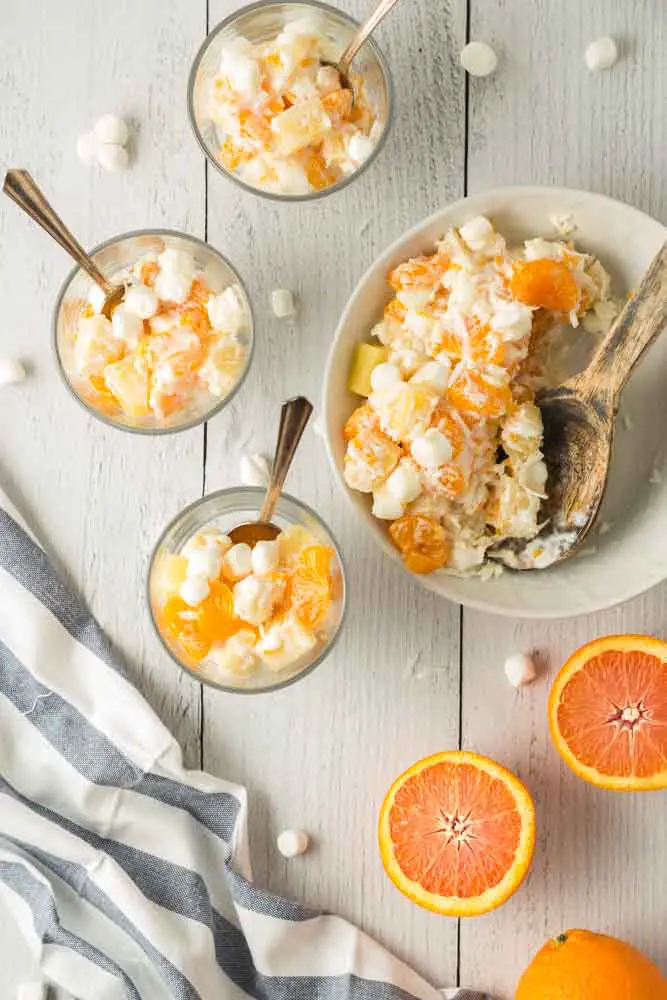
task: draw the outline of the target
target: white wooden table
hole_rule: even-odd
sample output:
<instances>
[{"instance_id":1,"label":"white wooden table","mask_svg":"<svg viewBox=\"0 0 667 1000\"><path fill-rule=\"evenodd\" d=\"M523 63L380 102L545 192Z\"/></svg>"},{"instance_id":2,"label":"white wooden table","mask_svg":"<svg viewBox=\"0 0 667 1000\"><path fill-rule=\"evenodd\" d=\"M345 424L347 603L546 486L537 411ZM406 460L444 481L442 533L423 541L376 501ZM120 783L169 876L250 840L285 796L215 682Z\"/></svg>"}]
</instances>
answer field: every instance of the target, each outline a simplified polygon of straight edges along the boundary
<instances>
[{"instance_id":1,"label":"white wooden table","mask_svg":"<svg viewBox=\"0 0 667 1000\"><path fill-rule=\"evenodd\" d=\"M618 797L593 790L561 767L547 736L544 708L550 675L576 645L607 630L665 632L667 588L606 614L563 624L521 624L466 611L424 593L371 545L335 492L320 439L310 431L289 486L328 519L347 556L352 600L345 636L331 659L308 680L274 696L240 699L201 689L168 661L152 633L142 596L150 547L166 520L203 492L235 483L241 450L270 450L279 402L298 391L317 399L327 348L339 314L359 275L389 241L447 201L495 185L531 182L590 188L625 200L667 222L667 5L661 0L405 0L378 34L398 81L397 119L387 148L370 171L342 194L304 206L279 205L252 197L206 168L185 117L188 66L207 29L239 5L232 0L119 0L112 4L75 0L0 0L0 152L8 165L29 167L85 244L141 226L171 226L202 236L231 257L247 280L259 323L255 366L240 396L207 427L168 439L139 438L109 430L80 411L59 384L49 349L51 306L69 266L61 251L5 201L0 207L1 353L20 352L31 365L29 382L0 392L0 473L128 660L134 680L179 739L188 760L250 787L254 875L263 886L342 913L361 924L437 985L467 983L509 999L519 972L544 937L576 924L628 937L667 969L667 868L664 857L667 797ZM461 924L423 912L399 895L383 876L375 839L376 815L383 793L399 771L426 753L461 745L491 754L523 776L535 795L539 819L536 858L527 884L495 914ZM99 174L76 161L75 138L107 110L125 115L132 124L136 157L126 175ZM8 1000L31 967L13 928L0 924L0 995ZM517 695L503 679L502 659L515 650L538 650L546 671L538 684ZM466 37L490 41L501 59L493 78L467 81L457 61ZM622 59L611 72L591 76L582 61L587 42L606 33L620 40ZM315 849L300 861L284 862L274 848L276 833L285 826L302 825L314 835ZM278 286L297 290L301 311L293 327L271 317L268 292ZM340 0L340 6L359 16L369 0Z\"/></svg>"}]
</instances>

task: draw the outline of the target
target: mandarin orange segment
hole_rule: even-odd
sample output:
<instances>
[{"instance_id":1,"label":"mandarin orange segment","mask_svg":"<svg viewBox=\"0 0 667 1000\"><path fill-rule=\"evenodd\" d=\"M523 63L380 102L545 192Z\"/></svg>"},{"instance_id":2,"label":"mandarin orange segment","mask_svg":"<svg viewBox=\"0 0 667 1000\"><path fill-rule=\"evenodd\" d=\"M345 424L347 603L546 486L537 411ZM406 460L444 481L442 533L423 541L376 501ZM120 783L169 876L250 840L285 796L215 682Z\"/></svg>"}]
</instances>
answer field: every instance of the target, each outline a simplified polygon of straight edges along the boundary
<instances>
[{"instance_id":1,"label":"mandarin orange segment","mask_svg":"<svg viewBox=\"0 0 667 1000\"><path fill-rule=\"evenodd\" d=\"M468 414L491 419L496 419L502 416L510 409L512 402L512 393L509 382L499 385L494 383L481 369L465 369L450 386L447 393L447 400L463 414Z\"/></svg>"},{"instance_id":2,"label":"mandarin orange segment","mask_svg":"<svg viewBox=\"0 0 667 1000\"><path fill-rule=\"evenodd\" d=\"M397 779L386 797L381 810L379 832L381 856L387 873L399 890L420 905L439 913L457 916L471 916L486 912L500 905L516 890L527 872L534 848L535 820L534 806L527 791L516 777L488 758L462 751L452 751L438 754L419 762Z\"/></svg>"},{"instance_id":3,"label":"mandarin orange segment","mask_svg":"<svg viewBox=\"0 0 667 1000\"><path fill-rule=\"evenodd\" d=\"M515 299L529 306L538 307L558 312L567 313L576 309L579 301L579 291L577 281L566 263L548 258L541 258L536 260L516 263L510 285L512 295Z\"/></svg>"},{"instance_id":4,"label":"mandarin orange segment","mask_svg":"<svg viewBox=\"0 0 667 1000\"><path fill-rule=\"evenodd\" d=\"M349 441L345 459L345 476L349 485L363 492L371 492L385 481L398 464L402 455L401 448L380 430L367 430L363 431Z\"/></svg>"},{"instance_id":5,"label":"mandarin orange segment","mask_svg":"<svg viewBox=\"0 0 667 1000\"><path fill-rule=\"evenodd\" d=\"M417 514L406 514L392 523L389 529L390 538L401 553L405 565L412 572L418 574L427 574L440 568L446 564L451 551L451 544L443 526L433 518Z\"/></svg>"},{"instance_id":6,"label":"mandarin orange segment","mask_svg":"<svg viewBox=\"0 0 667 1000\"><path fill-rule=\"evenodd\" d=\"M449 266L449 257L444 253L438 252L432 255L425 255L403 262L390 272L388 279L389 286L397 291L410 288L426 288L434 286L438 283Z\"/></svg>"},{"instance_id":7,"label":"mandarin orange segment","mask_svg":"<svg viewBox=\"0 0 667 1000\"><path fill-rule=\"evenodd\" d=\"M372 408L369 404L365 404L356 409L350 416L344 426L343 431L343 437L347 441L367 431L374 431L379 429L379 421L377 416Z\"/></svg>"},{"instance_id":8,"label":"mandarin orange segment","mask_svg":"<svg viewBox=\"0 0 667 1000\"><path fill-rule=\"evenodd\" d=\"M349 118L353 105L353 97L352 93L349 89L343 88L331 93L322 98L322 106L329 116L336 122Z\"/></svg>"},{"instance_id":9,"label":"mandarin orange segment","mask_svg":"<svg viewBox=\"0 0 667 1000\"><path fill-rule=\"evenodd\" d=\"M304 166L304 172L309 183L314 190L319 191L329 186L332 182L332 178L326 166L324 159L320 153L314 153L307 157Z\"/></svg>"},{"instance_id":10,"label":"mandarin orange segment","mask_svg":"<svg viewBox=\"0 0 667 1000\"><path fill-rule=\"evenodd\" d=\"M393 298L384 309L384 317L399 323L403 322L407 314L407 307L397 298Z\"/></svg>"},{"instance_id":11,"label":"mandarin orange segment","mask_svg":"<svg viewBox=\"0 0 667 1000\"><path fill-rule=\"evenodd\" d=\"M439 470L439 480L448 496L453 499L457 499L464 495L469 485L469 478L461 467L450 463Z\"/></svg>"},{"instance_id":12,"label":"mandarin orange segment","mask_svg":"<svg viewBox=\"0 0 667 1000\"><path fill-rule=\"evenodd\" d=\"M431 418L431 427L436 429L446 437L452 449L452 458L456 460L460 456L465 444L465 430L461 420L447 403L441 401L436 407Z\"/></svg>"},{"instance_id":13,"label":"mandarin orange segment","mask_svg":"<svg viewBox=\"0 0 667 1000\"><path fill-rule=\"evenodd\" d=\"M210 591L207 597L196 609L196 623L200 636L212 642L223 642L234 634L242 627L246 627L245 623L236 618L234 612L234 599L231 587L225 581L215 581L210 584Z\"/></svg>"},{"instance_id":14,"label":"mandarin orange segment","mask_svg":"<svg viewBox=\"0 0 667 1000\"><path fill-rule=\"evenodd\" d=\"M317 567L303 563L296 568L290 579L288 589L288 602L298 619L309 628L316 629L322 626L329 612L332 602L332 580L327 566L322 573L322 556L317 556L320 563Z\"/></svg>"},{"instance_id":15,"label":"mandarin orange segment","mask_svg":"<svg viewBox=\"0 0 667 1000\"><path fill-rule=\"evenodd\" d=\"M645 636L609 636L589 643L573 655L560 672L552 688L549 704L549 720L552 737L565 763L581 777L602 788L625 791L667 788L667 643Z\"/></svg>"}]
</instances>

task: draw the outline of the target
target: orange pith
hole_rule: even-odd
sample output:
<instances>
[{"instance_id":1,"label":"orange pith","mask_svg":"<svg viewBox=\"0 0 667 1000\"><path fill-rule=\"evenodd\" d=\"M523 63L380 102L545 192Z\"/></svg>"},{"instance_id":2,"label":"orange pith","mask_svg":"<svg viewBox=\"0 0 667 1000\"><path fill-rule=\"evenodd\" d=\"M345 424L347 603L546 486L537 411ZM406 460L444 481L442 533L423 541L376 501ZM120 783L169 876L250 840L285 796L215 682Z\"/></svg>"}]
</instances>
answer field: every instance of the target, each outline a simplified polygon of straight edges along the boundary
<instances>
[{"instance_id":1,"label":"orange pith","mask_svg":"<svg viewBox=\"0 0 667 1000\"><path fill-rule=\"evenodd\" d=\"M667 643L647 636L622 635L603 637L582 647L567 661L554 682L549 699L549 722L552 738L565 763L580 777L602 788L621 791L637 791L667 788Z\"/></svg>"},{"instance_id":2,"label":"orange pith","mask_svg":"<svg viewBox=\"0 0 667 1000\"><path fill-rule=\"evenodd\" d=\"M568 266L563 262L546 258L540 258L532 261L518 263L515 267L511 281L511 292L513 297L519 301L531 306L566 313L577 308L579 295L577 282Z\"/></svg>"},{"instance_id":3,"label":"orange pith","mask_svg":"<svg viewBox=\"0 0 667 1000\"><path fill-rule=\"evenodd\" d=\"M464 751L451 751L438 754L419 762L397 779L386 797L381 810L379 832L381 856L387 873L400 891L420 905L445 915L472 916L486 912L500 905L515 891L525 875L532 858L535 822L534 808L528 792L515 776L488 758Z\"/></svg>"}]
</instances>

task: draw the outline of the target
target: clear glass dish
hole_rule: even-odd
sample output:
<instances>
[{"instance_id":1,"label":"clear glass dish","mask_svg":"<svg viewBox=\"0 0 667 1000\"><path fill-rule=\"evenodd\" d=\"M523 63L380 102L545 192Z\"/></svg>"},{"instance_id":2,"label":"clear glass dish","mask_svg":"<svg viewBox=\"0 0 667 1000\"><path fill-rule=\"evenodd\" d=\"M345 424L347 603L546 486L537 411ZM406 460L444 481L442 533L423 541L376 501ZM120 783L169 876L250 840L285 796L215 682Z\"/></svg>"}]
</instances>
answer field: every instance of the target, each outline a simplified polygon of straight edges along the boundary
<instances>
[{"instance_id":1,"label":"clear glass dish","mask_svg":"<svg viewBox=\"0 0 667 1000\"><path fill-rule=\"evenodd\" d=\"M318 20L331 47L332 62L341 54L356 32L359 24L344 12L316 0L302 0L298 2L276 2L261 0L243 8L222 21L206 38L194 59L188 83L188 114L196 139L210 163L221 173L245 189L263 197L286 202L315 200L340 190L363 174L379 154L385 143L393 120L393 83L388 65L381 51L372 38L367 41L355 59L352 70L364 77L368 95L383 129L370 156L353 172L336 183L321 190L303 194L275 193L250 184L224 166L218 155L221 135L208 113L210 80L219 70L221 48L234 38L243 35L253 44L266 43L280 33L286 21L312 13Z\"/></svg>"},{"instance_id":2,"label":"clear glass dish","mask_svg":"<svg viewBox=\"0 0 667 1000\"><path fill-rule=\"evenodd\" d=\"M160 561L163 556L178 555L187 541L195 534L212 526L225 534L238 524L258 519L265 493L261 488L242 487L215 492L185 508L166 528L157 543L151 558L148 574L148 602L153 626L164 648L179 666L194 678L210 686L227 692L252 694L278 690L288 686L310 673L325 659L337 641L344 619L346 603L346 587L344 567L337 544L324 522L305 504L286 494L281 495L272 521L283 530L296 526L304 527L321 542L331 548L334 554L332 572L334 598L323 635L309 655L276 673L263 665L250 675L233 679L216 677L216 668L204 659L198 664L188 663L177 642L161 624L160 575Z\"/></svg>"},{"instance_id":3,"label":"clear glass dish","mask_svg":"<svg viewBox=\"0 0 667 1000\"><path fill-rule=\"evenodd\" d=\"M238 287L247 315L247 327L242 336L246 352L244 366L232 390L223 399L202 389L197 404L158 423L156 417L135 418L122 414L107 414L100 411L85 396L85 384L77 374L73 358L74 335L82 304L86 301L92 281L79 267L72 270L65 281L55 305L53 317L53 341L58 368L66 386L78 402L91 414L103 422L119 429L142 434L168 434L192 428L211 418L228 404L242 385L251 364L254 345L254 333L252 309L244 283L229 261L212 247L197 238L175 231L159 229L135 231L115 237L95 247L90 254L104 274L110 278L132 265L140 257L149 253L159 253L166 247L185 250L192 254L198 269L206 272L207 281L215 291L220 291L233 284Z\"/></svg>"}]
</instances>

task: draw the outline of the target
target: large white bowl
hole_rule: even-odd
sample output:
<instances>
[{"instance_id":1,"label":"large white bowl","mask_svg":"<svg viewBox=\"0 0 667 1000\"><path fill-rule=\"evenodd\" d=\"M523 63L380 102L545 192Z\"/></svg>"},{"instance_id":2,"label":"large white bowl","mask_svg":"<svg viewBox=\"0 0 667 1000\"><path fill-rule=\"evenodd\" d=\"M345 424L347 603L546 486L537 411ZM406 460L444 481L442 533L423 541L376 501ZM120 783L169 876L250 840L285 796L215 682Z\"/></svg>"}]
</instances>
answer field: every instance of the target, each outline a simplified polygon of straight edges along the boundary
<instances>
[{"instance_id":1,"label":"large white bowl","mask_svg":"<svg viewBox=\"0 0 667 1000\"><path fill-rule=\"evenodd\" d=\"M596 532L581 554L552 569L520 573L507 571L493 580L461 579L440 572L418 578L425 587L451 600L492 613L521 618L563 618L602 610L638 595L667 578L667 474L661 475L667 453L667 336L665 332L635 372L624 393L609 483L599 522L612 525L604 535ZM537 235L556 236L550 218L572 212L577 226L574 238L578 247L597 255L613 277L615 291L621 295L634 288L667 236L666 227L631 207L599 195L566 189L518 187L491 191L456 202L419 224L394 244L366 272L349 301L334 338L325 374L323 404L327 449L336 478L348 501L389 556L400 563L399 555L387 537L385 525L371 516L368 498L347 488L343 478L344 444L341 427L360 400L347 391L346 382L355 343L367 337L391 295L385 279L389 270L404 259L433 250L435 242L449 228L479 214L489 216L511 245Z\"/></svg>"}]
</instances>

